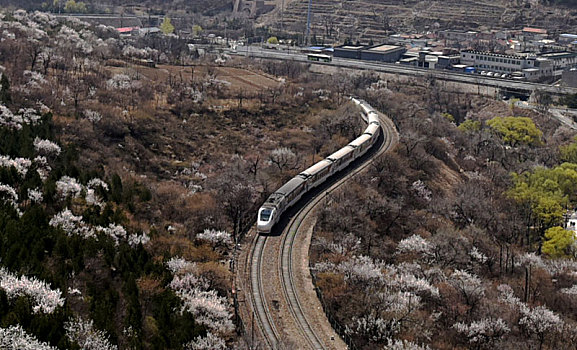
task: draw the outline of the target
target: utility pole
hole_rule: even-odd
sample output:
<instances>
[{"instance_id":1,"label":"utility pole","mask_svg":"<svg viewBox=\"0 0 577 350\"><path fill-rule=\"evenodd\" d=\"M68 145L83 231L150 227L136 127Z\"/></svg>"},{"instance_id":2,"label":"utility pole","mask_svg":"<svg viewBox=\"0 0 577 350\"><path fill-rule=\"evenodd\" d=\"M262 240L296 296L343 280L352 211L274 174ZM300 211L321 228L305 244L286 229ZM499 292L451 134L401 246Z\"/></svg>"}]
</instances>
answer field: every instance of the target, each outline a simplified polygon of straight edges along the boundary
<instances>
[{"instance_id":1,"label":"utility pole","mask_svg":"<svg viewBox=\"0 0 577 350\"><path fill-rule=\"evenodd\" d=\"M309 45L310 41L310 29L311 11L311 6L312 0L309 0L308 5L307 21L306 36L305 41L306 39L306 45Z\"/></svg>"},{"instance_id":2,"label":"utility pole","mask_svg":"<svg viewBox=\"0 0 577 350\"><path fill-rule=\"evenodd\" d=\"M281 36L284 31L284 0L282 0L281 5Z\"/></svg>"}]
</instances>

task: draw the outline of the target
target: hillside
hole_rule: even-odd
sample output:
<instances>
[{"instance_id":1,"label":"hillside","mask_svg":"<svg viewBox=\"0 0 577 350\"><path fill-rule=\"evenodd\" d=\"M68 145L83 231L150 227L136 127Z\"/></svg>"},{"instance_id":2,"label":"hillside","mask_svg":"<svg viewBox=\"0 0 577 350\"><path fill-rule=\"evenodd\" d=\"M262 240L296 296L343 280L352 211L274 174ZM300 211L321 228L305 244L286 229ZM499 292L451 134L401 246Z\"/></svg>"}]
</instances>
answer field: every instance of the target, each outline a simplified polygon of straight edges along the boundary
<instances>
[{"instance_id":1,"label":"hillside","mask_svg":"<svg viewBox=\"0 0 577 350\"><path fill-rule=\"evenodd\" d=\"M516 108L514 104L444 88L444 83L415 78L408 81L380 80L376 74L365 73L355 93L392 118L399 129L400 142L395 151L382 156L367 173L355 178L353 183L332 193L327 205L319 211L310 248L311 271L322 296L323 308L352 349L507 349L573 349L577 344L577 243L574 232L563 229L567 209L577 207L577 143L574 138L575 132L558 123L544 109L540 112Z\"/></svg>"},{"instance_id":2,"label":"hillside","mask_svg":"<svg viewBox=\"0 0 577 350\"><path fill-rule=\"evenodd\" d=\"M440 1L403 0L313 0L311 10L313 42L322 43L344 42L346 40L359 41L381 40L391 33L421 33L443 29L470 30L485 30L531 26L542 27L554 32L559 31L572 32L577 24L577 4L571 1L519 0L478 1L468 0L460 1L454 0ZM49 3L38 0L0 0L0 6L59 12L107 13L143 16L172 16L177 30L190 31L192 24L199 24L204 28L221 33L226 28L230 37L262 35L254 32L255 28L263 27L282 36L281 30L288 35L304 35L306 27L308 0L271 0L260 3L255 0L199 1L187 2L178 0L144 1L136 5L126 0L86 1L77 1L75 6L66 6L64 1Z\"/></svg>"},{"instance_id":3,"label":"hillside","mask_svg":"<svg viewBox=\"0 0 577 350\"><path fill-rule=\"evenodd\" d=\"M451 0L447 1L391 0L355 0L351 1L333 0L312 0L312 35L329 40L344 41L347 37L355 41L383 38L387 33L420 32L446 28L472 30L487 29L518 28L529 25L555 30L572 30L577 22L576 4L537 4L518 0L482 1L467 0L463 1ZM283 18L284 26L287 30L302 34L306 27L308 0L294 0L286 2ZM264 23L279 26L280 12L277 4L277 11L260 19Z\"/></svg>"},{"instance_id":4,"label":"hillside","mask_svg":"<svg viewBox=\"0 0 577 350\"><path fill-rule=\"evenodd\" d=\"M356 131L352 111L340 113L340 118L326 118L344 98L322 88L330 82L311 78L305 67L294 63L267 65L232 61L223 66L230 57L207 56L193 60L184 42L172 37L124 41L112 27L90 25L75 19L60 21L47 14L17 10L0 19L0 301L0 349L224 349L237 343L232 287L233 247L254 222L256 210L273 189L304 166L348 141ZM147 59L156 59L157 67L137 65Z\"/></svg>"}]
</instances>

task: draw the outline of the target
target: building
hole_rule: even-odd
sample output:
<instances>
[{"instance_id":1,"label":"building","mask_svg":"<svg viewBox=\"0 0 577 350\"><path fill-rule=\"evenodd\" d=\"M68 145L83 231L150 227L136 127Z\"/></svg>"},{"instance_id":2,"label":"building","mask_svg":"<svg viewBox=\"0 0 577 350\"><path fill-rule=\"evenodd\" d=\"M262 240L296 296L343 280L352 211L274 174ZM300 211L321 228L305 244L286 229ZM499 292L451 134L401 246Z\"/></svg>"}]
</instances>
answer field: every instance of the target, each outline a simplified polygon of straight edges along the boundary
<instances>
[{"instance_id":1,"label":"building","mask_svg":"<svg viewBox=\"0 0 577 350\"><path fill-rule=\"evenodd\" d=\"M569 212L568 212L565 217L567 221L565 227L566 230L568 230L572 231L577 234L577 212L573 212L569 214ZM568 219L567 217L568 215Z\"/></svg>"},{"instance_id":2,"label":"building","mask_svg":"<svg viewBox=\"0 0 577 350\"><path fill-rule=\"evenodd\" d=\"M358 59L370 61L389 62L395 62L399 61L406 50L404 47L386 44L380 44L378 45L369 46L359 45L343 45L334 48L334 57L353 59Z\"/></svg>"},{"instance_id":3,"label":"building","mask_svg":"<svg viewBox=\"0 0 577 350\"><path fill-rule=\"evenodd\" d=\"M396 62L401 59L406 50L404 47L392 45L383 44L365 48L360 51L361 60L373 61L388 62Z\"/></svg>"},{"instance_id":4,"label":"building","mask_svg":"<svg viewBox=\"0 0 577 350\"><path fill-rule=\"evenodd\" d=\"M559 37L558 43L563 45L567 45L577 41L577 34L573 34L563 33L564 34L560 34Z\"/></svg>"},{"instance_id":5,"label":"building","mask_svg":"<svg viewBox=\"0 0 577 350\"><path fill-rule=\"evenodd\" d=\"M121 36L130 36L139 33L140 27L123 27L119 28L116 28L116 29L120 35Z\"/></svg>"},{"instance_id":6,"label":"building","mask_svg":"<svg viewBox=\"0 0 577 350\"><path fill-rule=\"evenodd\" d=\"M553 76L554 70L552 61L545 57L538 57L534 54L520 54L514 55L500 54L489 52L485 52L470 50L461 51L461 63L471 67L475 67L477 71L487 71L487 72L511 74L516 73L517 77L521 73L524 78L530 81L537 81Z\"/></svg>"},{"instance_id":7,"label":"building","mask_svg":"<svg viewBox=\"0 0 577 350\"><path fill-rule=\"evenodd\" d=\"M439 39L443 39L448 41L463 42L472 41L477 39L479 33L474 31L447 30L442 30L444 31L439 31Z\"/></svg>"},{"instance_id":8,"label":"building","mask_svg":"<svg viewBox=\"0 0 577 350\"><path fill-rule=\"evenodd\" d=\"M361 45L343 45L334 48L334 57L346 58L351 59L361 59L361 50L365 47Z\"/></svg>"},{"instance_id":9,"label":"building","mask_svg":"<svg viewBox=\"0 0 577 350\"><path fill-rule=\"evenodd\" d=\"M437 61L436 68L439 69L450 69L454 66L459 64L460 60L460 55L440 55L437 57Z\"/></svg>"},{"instance_id":10,"label":"building","mask_svg":"<svg viewBox=\"0 0 577 350\"><path fill-rule=\"evenodd\" d=\"M241 14L247 15L250 17L256 17L262 14L272 11L275 7L274 1L268 0L269 1L261 0L235 0L233 3L233 13L236 15Z\"/></svg>"},{"instance_id":11,"label":"building","mask_svg":"<svg viewBox=\"0 0 577 350\"><path fill-rule=\"evenodd\" d=\"M416 47L423 48L428 46L431 40L429 37L421 35L394 34L394 35L389 36L389 40L392 44L402 46Z\"/></svg>"},{"instance_id":12,"label":"building","mask_svg":"<svg viewBox=\"0 0 577 350\"><path fill-rule=\"evenodd\" d=\"M539 40L546 39L548 35L548 34L547 30L538 28L525 27L522 31L522 36L524 40Z\"/></svg>"},{"instance_id":13,"label":"building","mask_svg":"<svg viewBox=\"0 0 577 350\"><path fill-rule=\"evenodd\" d=\"M148 27L144 28L140 28L139 30L139 34L143 36L151 35L158 35L162 34L160 28L156 27Z\"/></svg>"},{"instance_id":14,"label":"building","mask_svg":"<svg viewBox=\"0 0 577 350\"><path fill-rule=\"evenodd\" d=\"M577 68L577 52L553 52L549 53L542 54L538 57L547 59L552 62L553 70L553 75L556 77L561 77L563 71L574 68Z\"/></svg>"}]
</instances>

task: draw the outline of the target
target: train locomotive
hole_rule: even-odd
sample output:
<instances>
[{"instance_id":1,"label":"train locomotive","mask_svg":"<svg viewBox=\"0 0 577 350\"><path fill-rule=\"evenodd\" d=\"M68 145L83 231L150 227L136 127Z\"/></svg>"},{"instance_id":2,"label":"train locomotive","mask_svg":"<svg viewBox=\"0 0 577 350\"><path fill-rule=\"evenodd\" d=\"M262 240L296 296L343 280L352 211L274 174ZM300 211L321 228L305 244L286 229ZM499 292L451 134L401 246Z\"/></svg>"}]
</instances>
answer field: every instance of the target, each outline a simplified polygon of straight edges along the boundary
<instances>
[{"instance_id":1,"label":"train locomotive","mask_svg":"<svg viewBox=\"0 0 577 350\"><path fill-rule=\"evenodd\" d=\"M284 211L300 200L303 195L315 187L323 183L326 179L348 166L351 162L365 154L372 146L376 141L381 131L378 115L375 111L369 104L362 100L352 99L353 102L360 106L361 110L361 115L368 125L363 134L356 138L346 146L335 152L324 159L316 163L290 180L269 196L257 213L257 233L270 233L273 227L279 220Z\"/></svg>"}]
</instances>

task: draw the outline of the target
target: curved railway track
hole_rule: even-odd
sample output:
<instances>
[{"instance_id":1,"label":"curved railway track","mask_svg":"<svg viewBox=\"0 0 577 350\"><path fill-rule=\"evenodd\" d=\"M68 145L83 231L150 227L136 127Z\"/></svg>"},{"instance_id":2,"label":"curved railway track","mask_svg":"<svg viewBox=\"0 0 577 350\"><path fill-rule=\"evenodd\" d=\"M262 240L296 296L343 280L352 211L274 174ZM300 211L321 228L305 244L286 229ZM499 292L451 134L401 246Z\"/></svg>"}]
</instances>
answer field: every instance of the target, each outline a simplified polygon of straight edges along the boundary
<instances>
[{"instance_id":1,"label":"curved railway track","mask_svg":"<svg viewBox=\"0 0 577 350\"><path fill-rule=\"evenodd\" d=\"M265 250L266 241L268 237L264 236L256 235L256 241L254 244L250 260L251 295L254 315L257 319L262 331L265 336L265 340L271 349L276 349L278 346L279 336L272 318L269 307L266 303L266 299L264 296L264 286L262 280L263 255Z\"/></svg>"},{"instance_id":2,"label":"curved railway track","mask_svg":"<svg viewBox=\"0 0 577 350\"><path fill-rule=\"evenodd\" d=\"M254 235L250 251L245 262L245 270L250 266L250 292L247 296L252 307L252 321L257 323L266 344L270 349L284 349L283 336L277 327L270 303L267 300L266 290L272 285L268 279L265 284L263 278L263 270L267 264L264 259L265 252L268 240L276 239L276 245L280 242L277 273L282 287L282 295L284 300L275 302L285 304L298 329L301 341L297 343L299 348L322 349L334 349L335 347L327 344L326 338L319 334L315 327L307 318L307 311L301 303L295 278L295 258L293 254L294 240L303 239L302 225L305 220L326 197L328 193L340 187L351 178L368 167L376 157L391 149L399 139L393 122L379 113L382 129L382 138L379 145L357 162L345 169L348 173L334 181L326 188L316 194L297 210L287 224L280 237L272 237L255 234L254 228L250 234ZM254 338L251 344L254 349ZM252 333L257 325L253 325ZM306 339L306 345L302 340ZM355 167L351 171L350 167Z\"/></svg>"}]
</instances>

